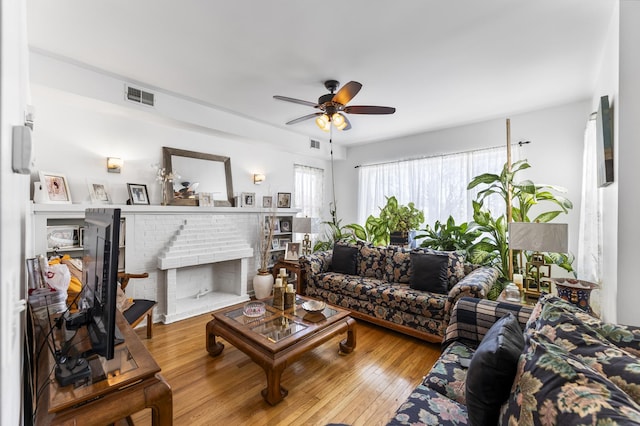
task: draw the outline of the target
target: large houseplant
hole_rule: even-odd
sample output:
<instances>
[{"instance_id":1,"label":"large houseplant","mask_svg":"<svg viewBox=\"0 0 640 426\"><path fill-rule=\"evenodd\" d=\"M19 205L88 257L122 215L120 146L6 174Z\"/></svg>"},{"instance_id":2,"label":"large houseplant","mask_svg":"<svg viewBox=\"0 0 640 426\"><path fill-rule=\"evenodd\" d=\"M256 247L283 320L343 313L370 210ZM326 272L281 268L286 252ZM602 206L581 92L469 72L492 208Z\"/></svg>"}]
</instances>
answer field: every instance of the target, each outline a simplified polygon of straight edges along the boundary
<instances>
[{"instance_id":1,"label":"large houseplant","mask_svg":"<svg viewBox=\"0 0 640 426\"><path fill-rule=\"evenodd\" d=\"M511 189L512 221L547 223L563 213L567 213L573 206L571 201L559 194L567 191L563 188L556 186L536 184L530 180L516 181L515 176L520 172L531 167L527 160L521 160L512 164L510 169L506 163L500 175L487 173L474 177L466 189L472 189L480 185L487 185L484 189L478 192L476 199L473 203L474 213L474 221L479 231L483 232L483 238L468 247L472 262L487 265L492 265L498 268L501 274L499 281L500 285L494 286L491 296L497 296L508 279L509 252L507 230L508 223L505 214L495 217L484 208L484 202L488 197L496 195L502 198L506 208L509 198L509 186ZM554 263L570 272L573 270L571 266L572 256L565 254L546 254L547 263ZM554 205L555 209L540 212L534 219L529 217L532 207L542 202Z\"/></svg>"}]
</instances>

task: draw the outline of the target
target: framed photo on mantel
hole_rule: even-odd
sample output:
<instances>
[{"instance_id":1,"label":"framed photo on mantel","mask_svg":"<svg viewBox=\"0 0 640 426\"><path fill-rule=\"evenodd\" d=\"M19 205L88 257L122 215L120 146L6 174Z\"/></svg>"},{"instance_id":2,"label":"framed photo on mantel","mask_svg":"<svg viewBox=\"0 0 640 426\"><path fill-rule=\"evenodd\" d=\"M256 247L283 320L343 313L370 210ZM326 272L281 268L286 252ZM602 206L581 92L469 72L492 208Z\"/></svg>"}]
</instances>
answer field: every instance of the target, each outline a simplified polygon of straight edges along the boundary
<instances>
[{"instance_id":1,"label":"framed photo on mantel","mask_svg":"<svg viewBox=\"0 0 640 426\"><path fill-rule=\"evenodd\" d=\"M67 179L64 174L39 171L40 184L41 198L38 202L54 204L71 204L72 201Z\"/></svg>"}]
</instances>

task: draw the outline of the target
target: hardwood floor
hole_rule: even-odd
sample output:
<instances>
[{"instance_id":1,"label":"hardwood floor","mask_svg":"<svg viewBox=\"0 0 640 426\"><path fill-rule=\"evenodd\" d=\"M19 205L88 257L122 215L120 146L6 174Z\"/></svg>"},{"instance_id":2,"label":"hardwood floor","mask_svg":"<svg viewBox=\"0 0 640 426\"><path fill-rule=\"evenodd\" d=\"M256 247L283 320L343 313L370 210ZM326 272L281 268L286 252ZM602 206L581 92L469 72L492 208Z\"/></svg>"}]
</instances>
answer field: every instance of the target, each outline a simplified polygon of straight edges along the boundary
<instances>
[{"instance_id":1,"label":"hardwood floor","mask_svg":"<svg viewBox=\"0 0 640 426\"><path fill-rule=\"evenodd\" d=\"M440 353L439 345L427 343L359 320L357 327L357 348L349 355L338 355L338 344L345 336L340 335L311 351L285 370L282 377L282 385L289 390L288 396L276 406L271 406L264 401L259 391L267 386L264 371L244 354L222 339L225 346L223 353L214 359L205 349L205 325L211 318L210 313L167 325L155 323L153 337L148 341L144 327L135 330L163 370L162 374L172 387L174 425L201 425L324 425L328 423L344 423L352 425L384 425L432 366ZM151 424L148 410L133 417L135 424Z\"/></svg>"}]
</instances>

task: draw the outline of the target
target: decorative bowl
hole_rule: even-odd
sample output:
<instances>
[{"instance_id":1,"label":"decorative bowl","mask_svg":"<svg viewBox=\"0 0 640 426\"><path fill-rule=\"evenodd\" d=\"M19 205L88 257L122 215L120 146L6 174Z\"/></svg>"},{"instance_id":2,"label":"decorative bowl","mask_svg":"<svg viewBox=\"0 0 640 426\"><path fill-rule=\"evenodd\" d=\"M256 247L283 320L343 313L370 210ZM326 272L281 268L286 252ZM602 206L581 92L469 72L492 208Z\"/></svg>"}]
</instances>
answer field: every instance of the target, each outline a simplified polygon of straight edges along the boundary
<instances>
[{"instance_id":1,"label":"decorative bowl","mask_svg":"<svg viewBox=\"0 0 640 426\"><path fill-rule=\"evenodd\" d=\"M326 305L325 301L310 300L303 303L302 306L303 309L308 312L319 312L325 309Z\"/></svg>"},{"instance_id":2,"label":"decorative bowl","mask_svg":"<svg viewBox=\"0 0 640 426\"><path fill-rule=\"evenodd\" d=\"M259 317L265 314L266 310L264 302L257 301L247 302L244 306L243 314L248 317L254 318Z\"/></svg>"}]
</instances>

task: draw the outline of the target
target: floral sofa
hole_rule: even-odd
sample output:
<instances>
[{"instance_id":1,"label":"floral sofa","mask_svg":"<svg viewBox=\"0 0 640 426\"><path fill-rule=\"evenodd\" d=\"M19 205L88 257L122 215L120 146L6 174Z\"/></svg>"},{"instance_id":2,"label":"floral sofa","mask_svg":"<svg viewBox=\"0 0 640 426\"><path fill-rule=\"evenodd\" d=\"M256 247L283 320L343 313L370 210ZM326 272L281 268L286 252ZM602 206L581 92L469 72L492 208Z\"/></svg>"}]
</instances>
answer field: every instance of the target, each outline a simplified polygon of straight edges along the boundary
<instances>
[{"instance_id":1,"label":"floral sofa","mask_svg":"<svg viewBox=\"0 0 640 426\"><path fill-rule=\"evenodd\" d=\"M563 300L551 295L544 295L534 308L463 297L454 308L443 345L445 349L429 373L396 412L388 425L457 425L472 424L547 425L564 424L623 425L640 424L640 328L605 323ZM499 322L515 321L522 336L522 347L513 360L513 371L510 363L502 359L496 347L486 343L491 340ZM478 357L488 347L493 350L489 364L481 366L483 370L476 370ZM492 400L488 406L478 407L478 389L490 400L493 392L501 397ZM488 386L478 387L477 379L483 379ZM499 334L504 342L509 333ZM496 361L492 370L491 360ZM472 377L476 384L470 385Z\"/></svg>"},{"instance_id":2,"label":"floral sofa","mask_svg":"<svg viewBox=\"0 0 640 426\"><path fill-rule=\"evenodd\" d=\"M441 342L449 319L450 310L459 298L465 296L484 298L499 276L495 268L474 266L466 263L461 255L454 252L440 252L429 249L410 249L397 246L377 247L361 242L356 244L336 244L332 250L315 253L300 259L306 273L306 295L349 309L354 317L365 320L432 342ZM434 258L438 263L435 274L429 275L430 269L425 272L424 263L425 258L428 264Z\"/></svg>"}]
</instances>

